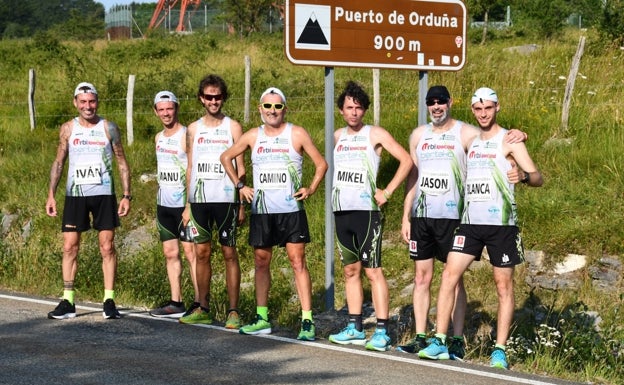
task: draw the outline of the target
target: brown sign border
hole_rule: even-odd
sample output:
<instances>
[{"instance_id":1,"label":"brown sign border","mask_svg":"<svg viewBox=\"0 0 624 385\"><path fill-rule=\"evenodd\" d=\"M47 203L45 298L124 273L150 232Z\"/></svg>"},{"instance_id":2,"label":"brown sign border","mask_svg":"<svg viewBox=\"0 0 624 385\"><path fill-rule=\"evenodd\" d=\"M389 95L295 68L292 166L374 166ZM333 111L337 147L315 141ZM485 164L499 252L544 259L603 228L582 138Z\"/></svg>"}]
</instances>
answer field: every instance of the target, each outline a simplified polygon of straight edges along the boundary
<instances>
[{"instance_id":1,"label":"brown sign border","mask_svg":"<svg viewBox=\"0 0 624 385\"><path fill-rule=\"evenodd\" d=\"M311 65L378 68L457 71L464 67L466 59L466 8L462 0L342 0L285 0L285 52L290 63L302 65ZM295 49L295 6L297 5L330 7L331 35L339 34L341 39L330 38L330 49ZM413 9L427 9L421 16L441 10L432 8L439 4L454 17L460 20L458 28L447 28L448 33L440 33L440 28L429 26L415 26L405 20L403 24L389 22L390 13L386 11L391 8L396 15L402 15L406 18ZM425 45L434 47L417 52L427 58L444 55L453 56L457 62L442 66L438 59L433 65L412 63L413 59L408 63L401 54L411 54L411 49L406 53L405 44L424 41L428 42ZM376 16L383 19L382 23L345 21L332 20L336 7L359 12L361 16L372 18ZM383 36L393 42L394 37L402 38L403 51L383 48L377 50L373 45L374 38ZM451 39L461 41L461 48L458 46L455 52L439 51L447 48ZM355 43L356 39L362 41L371 41L370 49ZM396 61L378 60L382 55Z\"/></svg>"}]
</instances>

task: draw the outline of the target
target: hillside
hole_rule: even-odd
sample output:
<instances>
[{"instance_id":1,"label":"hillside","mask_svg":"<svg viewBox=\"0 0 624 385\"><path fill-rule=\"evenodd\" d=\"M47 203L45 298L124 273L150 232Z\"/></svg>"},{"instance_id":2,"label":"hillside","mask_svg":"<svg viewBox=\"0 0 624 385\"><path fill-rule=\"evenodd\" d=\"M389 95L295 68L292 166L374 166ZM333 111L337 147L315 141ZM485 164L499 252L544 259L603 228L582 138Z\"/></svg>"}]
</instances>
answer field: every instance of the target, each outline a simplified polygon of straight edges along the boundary
<instances>
[{"instance_id":1,"label":"hillside","mask_svg":"<svg viewBox=\"0 0 624 385\"><path fill-rule=\"evenodd\" d=\"M136 75L133 110L134 144L125 146L132 173L134 199L131 215L123 220L116 240L119 253L118 299L127 305L152 307L168 296L164 263L154 223L156 184L140 178L155 172L153 136L161 127L150 106L155 92L167 88L181 98L181 119L186 125L203 114L195 97L198 80L208 73L218 73L225 78L232 93L224 112L243 123L245 130L260 123L254 104L261 91L272 85L284 90L289 102L288 119L309 129L319 149L324 152L323 67L294 66L285 59L280 35L256 35L244 40L215 34L199 34L117 42L64 43L45 36L32 40L0 41L0 73L12 75L0 78L0 169L2 173L0 212L7 226L0 237L0 287L57 298L62 289L60 266L61 247L60 220L47 217L44 211L50 167L57 146L59 125L75 115L70 92L80 80L94 82L100 94L99 114L118 123L126 134L126 95L129 75ZM514 333L519 347L514 360L514 370L535 370L570 379L621 384L624 334L618 314L622 298L622 277L607 291L593 285L591 269L605 256L621 263L624 249L621 166L624 162L622 123L624 84L624 51L602 49L590 31L572 99L568 130L561 129L561 114L566 81L579 38L576 31L557 41L498 40L483 46L469 45L467 64L461 71L429 73L429 84L446 84L454 99L453 113L458 119L473 122L468 106L470 94L478 87L487 86L497 90L501 103L500 124L529 133L528 148L544 176L545 185L538 189L517 188L517 200L525 248L543 254L542 272L521 267L516 274L516 322ZM380 122L404 145L418 121L418 74L412 71L382 70L380 84ZM391 305L397 326L410 311L413 265L400 238L401 190L386 209L384 244L384 270L391 286ZM467 335L471 361L485 361L495 319L495 297L490 268L472 270L467 276L469 307ZM306 250L313 281L315 314L325 312L325 286L323 188L307 204L313 242ZM273 320L287 328L297 324L298 306L287 259L279 250L273 263L274 281L269 304ZM76 284L79 298L101 300L101 267L94 232L84 235ZM585 255L588 265L574 274L576 287L548 289L528 283L527 277L549 271L570 254ZM247 318L254 310L252 252L246 243L248 229L243 227L239 239L242 272L241 308ZM218 321L227 309L221 257L213 257L213 306ZM336 68L336 95L350 78L363 84L372 96L372 70L352 68ZM31 131L28 113L28 70L32 67L36 74L36 128ZM244 56L251 58L251 121L244 122ZM336 261L335 308L340 309L344 302L341 267ZM384 185L397 165L384 157L379 185ZM560 334L553 345L534 342L551 327ZM600 331L588 323L588 313L601 317ZM524 53L509 48L535 43L535 51ZM185 272L185 298L191 299L192 288ZM398 328L397 340L408 338L410 330ZM336 111L335 127L343 124Z\"/></svg>"}]
</instances>

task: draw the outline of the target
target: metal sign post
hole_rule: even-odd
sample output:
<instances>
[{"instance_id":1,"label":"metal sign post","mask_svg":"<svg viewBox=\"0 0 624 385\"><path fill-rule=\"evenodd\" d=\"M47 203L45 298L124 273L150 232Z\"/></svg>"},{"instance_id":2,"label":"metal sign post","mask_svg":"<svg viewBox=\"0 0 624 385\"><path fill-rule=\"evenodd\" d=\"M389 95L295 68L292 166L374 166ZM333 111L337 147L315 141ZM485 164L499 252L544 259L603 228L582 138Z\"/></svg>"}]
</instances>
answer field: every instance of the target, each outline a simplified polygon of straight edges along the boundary
<instances>
[{"instance_id":1,"label":"metal sign post","mask_svg":"<svg viewBox=\"0 0 624 385\"><path fill-rule=\"evenodd\" d=\"M325 66L325 156L329 166L325 181L325 234L326 310L334 309L334 228L331 204L331 190L333 173L334 89L333 66L360 67L419 70L419 124L423 124L427 118L424 97L427 90L427 71L434 70L458 71L465 65L466 8L461 0L340 0L285 0L285 54L292 64Z\"/></svg>"}]
</instances>

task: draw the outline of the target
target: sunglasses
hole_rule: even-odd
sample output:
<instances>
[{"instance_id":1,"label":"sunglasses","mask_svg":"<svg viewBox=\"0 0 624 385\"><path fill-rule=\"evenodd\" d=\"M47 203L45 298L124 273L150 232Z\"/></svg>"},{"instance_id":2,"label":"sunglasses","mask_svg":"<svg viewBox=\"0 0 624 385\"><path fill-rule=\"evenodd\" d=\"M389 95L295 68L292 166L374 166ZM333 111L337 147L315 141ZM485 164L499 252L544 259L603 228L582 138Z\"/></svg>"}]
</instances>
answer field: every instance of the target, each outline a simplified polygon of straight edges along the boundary
<instances>
[{"instance_id":1,"label":"sunglasses","mask_svg":"<svg viewBox=\"0 0 624 385\"><path fill-rule=\"evenodd\" d=\"M221 94L209 94L203 93L202 96L206 101L213 101L211 100L219 101L223 99L223 95Z\"/></svg>"},{"instance_id":2,"label":"sunglasses","mask_svg":"<svg viewBox=\"0 0 624 385\"><path fill-rule=\"evenodd\" d=\"M435 99L430 99L426 100L426 105L429 106L433 106L436 104L441 105L445 105L447 104L449 100L445 98L438 98L437 100Z\"/></svg>"},{"instance_id":3,"label":"sunglasses","mask_svg":"<svg viewBox=\"0 0 624 385\"><path fill-rule=\"evenodd\" d=\"M285 104L281 103L262 103L261 105L264 109L269 110L273 108L276 110L283 110L285 106Z\"/></svg>"}]
</instances>

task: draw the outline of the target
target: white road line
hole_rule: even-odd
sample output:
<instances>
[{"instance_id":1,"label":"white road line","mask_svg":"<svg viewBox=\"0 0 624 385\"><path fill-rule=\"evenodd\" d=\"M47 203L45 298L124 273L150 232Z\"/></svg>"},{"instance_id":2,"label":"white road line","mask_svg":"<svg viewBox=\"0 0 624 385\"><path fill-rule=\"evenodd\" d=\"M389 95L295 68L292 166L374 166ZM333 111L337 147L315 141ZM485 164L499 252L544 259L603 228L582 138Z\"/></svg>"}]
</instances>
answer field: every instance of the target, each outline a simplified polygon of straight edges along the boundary
<instances>
[{"instance_id":1,"label":"white road line","mask_svg":"<svg viewBox=\"0 0 624 385\"><path fill-rule=\"evenodd\" d=\"M362 350L362 351L339 346L316 342L304 341L273 335L257 335L249 337L258 337L293 344L298 344L321 349L337 351L355 355L375 357L377 359L382 359L406 363L418 366L425 366L450 371L497 379L511 383L538 385L556 385L556 383L539 381L535 379L529 379L519 378L507 375L502 370L496 373L481 371L477 369L445 365L438 362L388 355L382 353ZM0 298L55 306L58 302L11 295L0 294ZM126 316L149 319L157 321L174 322L178 323L178 319L159 318L153 317L144 312L138 313L130 311L119 311L122 315ZM224 327L212 325L197 324L188 326L201 327L233 333L238 333L238 331L224 328ZM100 312L102 307L96 307L76 305L77 309Z\"/></svg>"}]
</instances>

